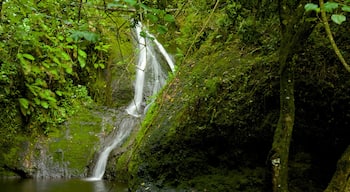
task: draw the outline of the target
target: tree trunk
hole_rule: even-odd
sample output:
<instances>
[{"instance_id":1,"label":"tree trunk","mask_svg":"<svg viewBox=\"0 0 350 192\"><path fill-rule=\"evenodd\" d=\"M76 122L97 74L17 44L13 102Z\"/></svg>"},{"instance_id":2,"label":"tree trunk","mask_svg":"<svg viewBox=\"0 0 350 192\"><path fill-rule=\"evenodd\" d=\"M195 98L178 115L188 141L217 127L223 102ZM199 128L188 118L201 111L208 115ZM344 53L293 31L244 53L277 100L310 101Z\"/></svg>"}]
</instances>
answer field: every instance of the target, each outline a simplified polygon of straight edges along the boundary
<instances>
[{"instance_id":1,"label":"tree trunk","mask_svg":"<svg viewBox=\"0 0 350 192\"><path fill-rule=\"evenodd\" d=\"M303 17L304 15L304 7L305 1L301 1L295 2L287 0L279 0L279 14L280 18L282 39L279 54L280 76L280 115L277 127L274 133L274 138L270 155L271 168L272 172L272 188L274 192L288 192L288 164L290 143L291 141L293 129L295 112L294 95L294 82L293 73L294 69L292 58L301 48L311 33L313 28L313 24L305 22Z\"/></svg>"},{"instance_id":2,"label":"tree trunk","mask_svg":"<svg viewBox=\"0 0 350 192\"><path fill-rule=\"evenodd\" d=\"M337 168L336 171L327 188L324 192L350 192L350 146L347 147L347 148L340 159L339 160L337 164Z\"/></svg>"},{"instance_id":3,"label":"tree trunk","mask_svg":"<svg viewBox=\"0 0 350 192\"><path fill-rule=\"evenodd\" d=\"M289 148L292 135L294 120L295 109L294 100L294 89L293 68L293 63L287 60L288 56L288 51L281 50L279 62L280 66L280 115L277 127L274 134L274 138L272 146L272 155L270 159L272 166L272 174L273 191L275 192L279 191L283 192L288 191L288 168ZM288 45L284 49L290 49Z\"/></svg>"}]
</instances>

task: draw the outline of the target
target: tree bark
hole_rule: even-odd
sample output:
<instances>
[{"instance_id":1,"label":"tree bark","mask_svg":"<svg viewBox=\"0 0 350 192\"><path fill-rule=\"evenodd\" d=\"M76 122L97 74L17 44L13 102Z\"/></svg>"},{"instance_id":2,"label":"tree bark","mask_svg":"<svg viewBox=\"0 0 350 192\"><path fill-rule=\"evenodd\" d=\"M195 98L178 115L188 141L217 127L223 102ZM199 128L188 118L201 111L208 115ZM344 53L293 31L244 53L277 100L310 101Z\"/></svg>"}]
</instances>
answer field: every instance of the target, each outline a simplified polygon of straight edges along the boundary
<instances>
[{"instance_id":1,"label":"tree bark","mask_svg":"<svg viewBox=\"0 0 350 192\"><path fill-rule=\"evenodd\" d=\"M347 147L347 148L340 159L339 160L337 164L337 168L335 173L332 178L327 188L324 192L350 192L350 146Z\"/></svg>"},{"instance_id":2,"label":"tree bark","mask_svg":"<svg viewBox=\"0 0 350 192\"><path fill-rule=\"evenodd\" d=\"M292 58L302 46L311 33L313 28L312 23L305 22L303 18L304 14L304 9L303 7L304 1L298 1L298 3L292 3L288 0L279 0L279 11L281 27L281 32L282 36L279 54L280 80L280 115L278 123L274 133L274 138L270 155L271 168L272 172L272 188L274 192L288 192L288 164L290 143L291 141L294 123L295 110L294 97L294 77L293 79L294 64Z\"/></svg>"}]
</instances>

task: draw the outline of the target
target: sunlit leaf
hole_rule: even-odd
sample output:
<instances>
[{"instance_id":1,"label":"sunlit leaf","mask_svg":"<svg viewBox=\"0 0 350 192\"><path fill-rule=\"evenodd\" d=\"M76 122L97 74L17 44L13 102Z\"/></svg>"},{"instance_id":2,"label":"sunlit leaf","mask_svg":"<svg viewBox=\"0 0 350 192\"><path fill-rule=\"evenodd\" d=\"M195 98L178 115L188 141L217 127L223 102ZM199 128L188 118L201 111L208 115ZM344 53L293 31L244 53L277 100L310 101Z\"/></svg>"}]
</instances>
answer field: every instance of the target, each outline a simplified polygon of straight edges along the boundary
<instances>
[{"instance_id":1,"label":"sunlit leaf","mask_svg":"<svg viewBox=\"0 0 350 192\"><path fill-rule=\"evenodd\" d=\"M40 101L41 102L39 98L36 97L33 99L36 105L40 105Z\"/></svg>"},{"instance_id":2,"label":"sunlit leaf","mask_svg":"<svg viewBox=\"0 0 350 192\"><path fill-rule=\"evenodd\" d=\"M68 74L72 74L73 72L72 68L70 67L68 67L65 69Z\"/></svg>"},{"instance_id":3,"label":"sunlit leaf","mask_svg":"<svg viewBox=\"0 0 350 192\"><path fill-rule=\"evenodd\" d=\"M314 11L319 12L319 8L317 4L311 3L307 3L304 7L304 8L306 12L310 11Z\"/></svg>"},{"instance_id":4,"label":"sunlit leaf","mask_svg":"<svg viewBox=\"0 0 350 192\"><path fill-rule=\"evenodd\" d=\"M43 108L48 109L49 108L49 104L45 101L41 101L41 103L40 103Z\"/></svg>"},{"instance_id":5,"label":"sunlit leaf","mask_svg":"<svg viewBox=\"0 0 350 192\"><path fill-rule=\"evenodd\" d=\"M78 55L82 57L82 58L86 58L87 56L86 52L80 49L78 49Z\"/></svg>"},{"instance_id":6,"label":"sunlit leaf","mask_svg":"<svg viewBox=\"0 0 350 192\"><path fill-rule=\"evenodd\" d=\"M79 55L78 58L79 63L81 68L84 68L86 65L86 61L84 57L83 59L83 57Z\"/></svg>"},{"instance_id":7,"label":"sunlit leaf","mask_svg":"<svg viewBox=\"0 0 350 192\"><path fill-rule=\"evenodd\" d=\"M57 57L55 56L52 57L52 58L55 63L59 65L61 65L61 63Z\"/></svg>"},{"instance_id":8,"label":"sunlit leaf","mask_svg":"<svg viewBox=\"0 0 350 192\"><path fill-rule=\"evenodd\" d=\"M62 57L63 57L64 60L69 61L71 58L70 57L66 52L62 51L60 52Z\"/></svg>"},{"instance_id":9,"label":"sunlit leaf","mask_svg":"<svg viewBox=\"0 0 350 192\"><path fill-rule=\"evenodd\" d=\"M335 23L340 25L341 24L345 21L346 21L346 17L343 15L337 14L333 14L331 17L332 21L335 22Z\"/></svg>"},{"instance_id":10,"label":"sunlit leaf","mask_svg":"<svg viewBox=\"0 0 350 192\"><path fill-rule=\"evenodd\" d=\"M26 54L22 54L23 57L27 59L32 60L32 61L36 59L30 54L24 53Z\"/></svg>"},{"instance_id":11,"label":"sunlit leaf","mask_svg":"<svg viewBox=\"0 0 350 192\"><path fill-rule=\"evenodd\" d=\"M60 34L57 38L62 41L63 39L64 41L64 37L61 35Z\"/></svg>"},{"instance_id":12,"label":"sunlit leaf","mask_svg":"<svg viewBox=\"0 0 350 192\"><path fill-rule=\"evenodd\" d=\"M58 90L55 91L55 92L58 96L62 96L63 94L63 92Z\"/></svg>"},{"instance_id":13,"label":"sunlit leaf","mask_svg":"<svg viewBox=\"0 0 350 192\"><path fill-rule=\"evenodd\" d=\"M20 98L19 100L21 107L25 108L23 109L28 109L29 107L29 101L25 98Z\"/></svg>"},{"instance_id":14,"label":"sunlit leaf","mask_svg":"<svg viewBox=\"0 0 350 192\"><path fill-rule=\"evenodd\" d=\"M326 12L333 12L333 10L338 8L339 4L338 6L338 3L332 2L327 2L324 4L324 8Z\"/></svg>"}]
</instances>

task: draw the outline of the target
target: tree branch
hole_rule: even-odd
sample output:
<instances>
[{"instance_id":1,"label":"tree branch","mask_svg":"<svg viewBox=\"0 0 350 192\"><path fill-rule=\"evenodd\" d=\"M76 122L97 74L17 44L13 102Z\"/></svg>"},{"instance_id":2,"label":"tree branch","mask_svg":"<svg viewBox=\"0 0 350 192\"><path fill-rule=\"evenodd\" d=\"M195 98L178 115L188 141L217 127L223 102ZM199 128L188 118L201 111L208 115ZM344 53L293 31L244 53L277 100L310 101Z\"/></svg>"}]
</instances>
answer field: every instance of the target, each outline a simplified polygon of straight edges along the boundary
<instances>
[{"instance_id":1,"label":"tree branch","mask_svg":"<svg viewBox=\"0 0 350 192\"><path fill-rule=\"evenodd\" d=\"M337 46L335 42L329 25L326 14L324 7L324 0L319 0L320 8L321 12L321 16L326 32L329 39L331 43L333 49L341 62L347 71L350 72L350 67L345 60Z\"/></svg>"}]
</instances>

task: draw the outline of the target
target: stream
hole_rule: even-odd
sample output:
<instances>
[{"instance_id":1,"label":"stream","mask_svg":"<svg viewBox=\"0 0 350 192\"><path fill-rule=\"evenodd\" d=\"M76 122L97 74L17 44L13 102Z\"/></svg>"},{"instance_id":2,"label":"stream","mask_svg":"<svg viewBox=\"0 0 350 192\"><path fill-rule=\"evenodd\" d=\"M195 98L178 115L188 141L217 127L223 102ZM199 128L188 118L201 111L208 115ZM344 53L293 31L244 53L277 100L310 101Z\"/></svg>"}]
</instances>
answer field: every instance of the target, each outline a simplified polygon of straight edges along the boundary
<instances>
[{"instance_id":1,"label":"stream","mask_svg":"<svg viewBox=\"0 0 350 192\"><path fill-rule=\"evenodd\" d=\"M7 192L81 192L128 192L127 184L114 182L110 182L102 180L96 181L89 181L78 179L68 179L64 180L56 179L30 179L8 178L0 178L0 191Z\"/></svg>"}]
</instances>

